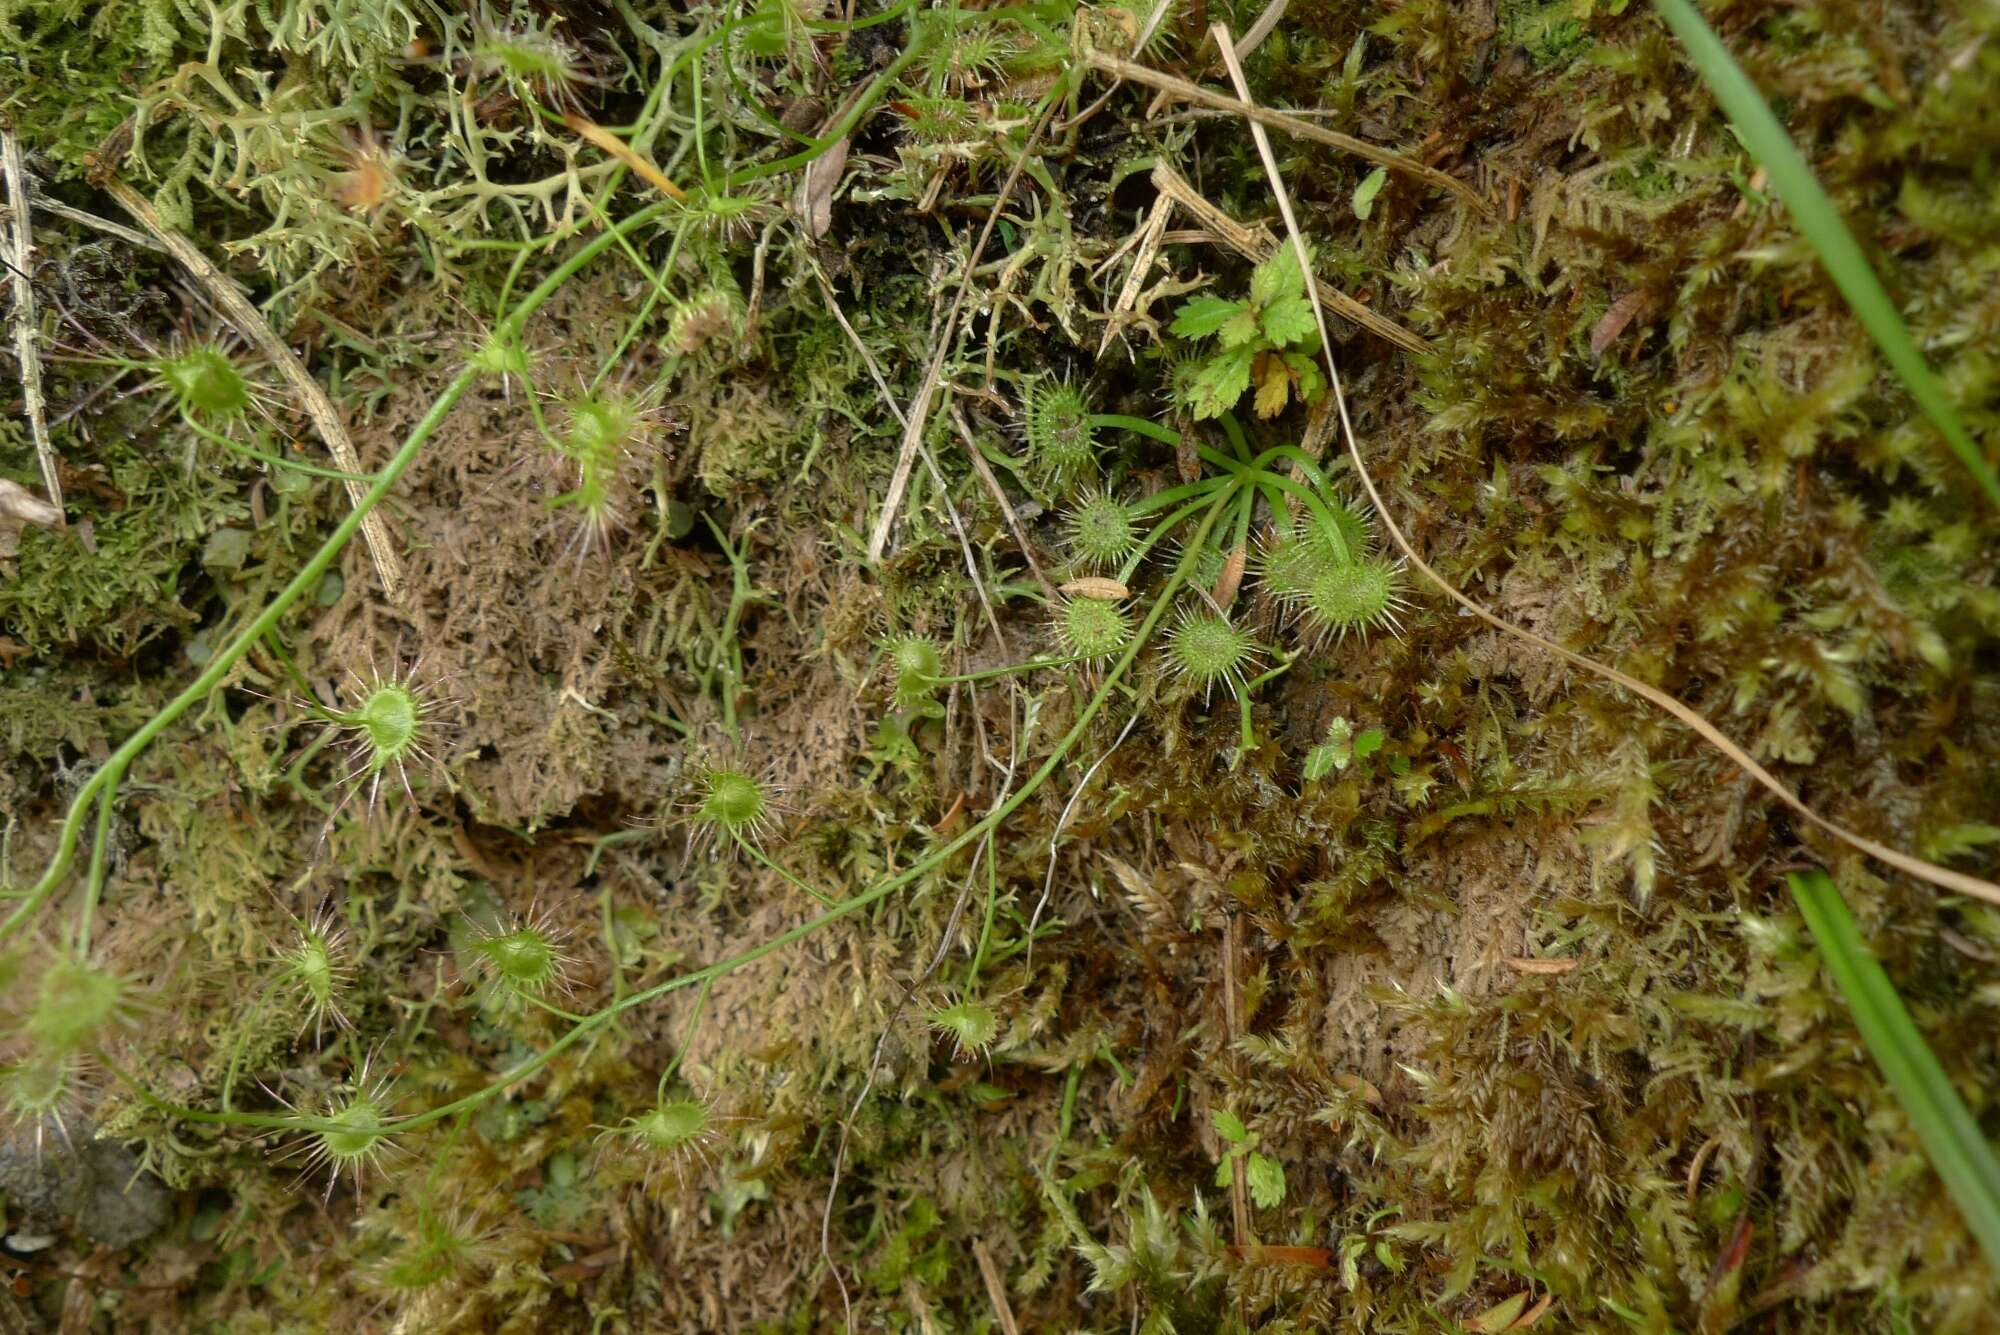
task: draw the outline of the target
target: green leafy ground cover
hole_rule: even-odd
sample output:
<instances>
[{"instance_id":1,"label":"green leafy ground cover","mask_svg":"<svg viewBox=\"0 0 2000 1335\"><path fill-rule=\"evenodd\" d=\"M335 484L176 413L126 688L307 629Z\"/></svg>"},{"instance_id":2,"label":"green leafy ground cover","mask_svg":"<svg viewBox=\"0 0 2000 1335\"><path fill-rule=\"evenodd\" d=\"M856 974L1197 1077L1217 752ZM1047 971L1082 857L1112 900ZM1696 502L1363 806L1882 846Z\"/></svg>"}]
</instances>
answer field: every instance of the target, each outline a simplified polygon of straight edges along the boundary
<instances>
[{"instance_id":1,"label":"green leafy ground cover","mask_svg":"<svg viewBox=\"0 0 2000 1335\"><path fill-rule=\"evenodd\" d=\"M1340 447L1303 272L1286 250L1246 254L1183 206L1147 241L1163 167L1238 224L1284 230L1243 122L1092 71L1096 52L1227 90L1206 21L1249 31L1262 6L1039 3L980 6L413 0L6 0L0 114L50 201L127 224L114 177L242 287L329 395L373 479L403 587L386 589L333 458L282 370L169 255L40 209L30 274L68 527L24 526L0 558L0 1061L11 1326L81 1330L1233 1330L1983 1330L1994 1278L1843 998L1854 942L1825 968L1785 876L1824 865L1960 1098L1990 1123L2000 915L1875 866L1792 818L1710 747L1631 696L1477 623L1401 568ZM1461 192L1302 137L1273 136L1319 280L1405 330L1401 343L1335 315L1331 348L1383 503L1430 564L1514 622L1687 700L1831 818L1889 845L1991 878L2000 751L1994 507L1882 358L1657 14L1617 2L1293 4L1244 61L1253 96L1447 174ZM1814 1L1705 11L1801 149L1977 443L1996 430L2000 21L1984 8ZM0 429L0 477L41 485L19 410ZM677 188L671 196L602 147L607 134Z\"/></svg>"}]
</instances>

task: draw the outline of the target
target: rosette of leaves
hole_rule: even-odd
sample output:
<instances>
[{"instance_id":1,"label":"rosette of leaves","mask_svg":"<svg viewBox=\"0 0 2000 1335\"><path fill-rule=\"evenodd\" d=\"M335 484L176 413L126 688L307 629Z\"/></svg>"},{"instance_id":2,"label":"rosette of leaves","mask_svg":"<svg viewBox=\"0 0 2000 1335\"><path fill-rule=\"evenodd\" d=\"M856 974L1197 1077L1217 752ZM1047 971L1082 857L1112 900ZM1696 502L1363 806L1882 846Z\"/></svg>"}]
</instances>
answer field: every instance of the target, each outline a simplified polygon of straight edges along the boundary
<instances>
[{"instance_id":1,"label":"rosette of leaves","mask_svg":"<svg viewBox=\"0 0 2000 1335\"><path fill-rule=\"evenodd\" d=\"M1177 394L1198 419L1215 418L1228 411L1254 386L1254 410L1261 419L1277 416L1295 396L1301 404L1313 402L1326 385L1317 363L1319 340L1312 308L1306 294L1305 277L1293 248L1288 245L1253 270L1248 298L1237 302L1213 295L1203 295L1181 305L1170 328L1177 337L1215 340L1210 350L1187 363L1178 376Z\"/></svg>"}]
</instances>

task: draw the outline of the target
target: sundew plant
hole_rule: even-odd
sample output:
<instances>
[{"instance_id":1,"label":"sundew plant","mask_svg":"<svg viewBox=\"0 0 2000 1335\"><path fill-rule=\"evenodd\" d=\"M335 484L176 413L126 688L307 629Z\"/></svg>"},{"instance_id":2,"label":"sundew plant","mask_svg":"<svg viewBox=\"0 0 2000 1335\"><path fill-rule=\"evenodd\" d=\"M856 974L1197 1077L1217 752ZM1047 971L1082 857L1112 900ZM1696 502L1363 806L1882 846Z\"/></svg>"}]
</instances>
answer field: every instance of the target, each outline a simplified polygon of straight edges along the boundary
<instances>
[{"instance_id":1,"label":"sundew plant","mask_svg":"<svg viewBox=\"0 0 2000 1335\"><path fill-rule=\"evenodd\" d=\"M7 410L0 464L0 1327L75 1330L1983 1331L2000 1242L1992 1008L2000 964L2000 491L1994 484L1997 23L1974 7L1802 4L858 0L268 0L214 5L0 0Z\"/></svg>"}]
</instances>

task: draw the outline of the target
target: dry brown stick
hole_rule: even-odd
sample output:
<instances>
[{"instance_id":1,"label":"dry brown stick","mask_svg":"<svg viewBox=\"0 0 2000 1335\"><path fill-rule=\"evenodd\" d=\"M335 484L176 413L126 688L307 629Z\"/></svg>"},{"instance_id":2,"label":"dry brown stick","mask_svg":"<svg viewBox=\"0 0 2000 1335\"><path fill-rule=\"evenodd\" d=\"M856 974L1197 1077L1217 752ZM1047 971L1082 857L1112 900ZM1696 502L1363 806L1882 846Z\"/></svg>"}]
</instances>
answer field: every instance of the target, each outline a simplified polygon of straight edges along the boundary
<instances>
[{"instance_id":1,"label":"dry brown stick","mask_svg":"<svg viewBox=\"0 0 2000 1335\"><path fill-rule=\"evenodd\" d=\"M135 247L159 253L167 253L163 247L151 237L139 231L75 207L33 188L31 183L35 207L39 210L106 234Z\"/></svg>"},{"instance_id":2,"label":"dry brown stick","mask_svg":"<svg viewBox=\"0 0 2000 1335\"><path fill-rule=\"evenodd\" d=\"M1242 225L1203 196L1175 169L1163 163L1155 165L1151 177L1154 187L1196 216L1210 233L1255 264L1269 259L1282 243L1266 227ZM1313 276L1312 281L1322 301L1354 323L1410 352L1423 352L1429 347L1425 339Z\"/></svg>"},{"instance_id":3,"label":"dry brown stick","mask_svg":"<svg viewBox=\"0 0 2000 1335\"><path fill-rule=\"evenodd\" d=\"M1306 139L1348 152L1384 167L1451 191L1482 212L1491 212L1491 206L1470 187L1446 173L1391 150L1345 134L1323 128L1302 119L1221 94L1131 60L1094 50L1084 52L1084 62L1096 70L1170 93L1183 100L1242 115L1257 126L1277 129L1294 137ZM1234 47L1225 54L1225 62L1236 65Z\"/></svg>"},{"instance_id":4,"label":"dry brown stick","mask_svg":"<svg viewBox=\"0 0 2000 1335\"><path fill-rule=\"evenodd\" d=\"M972 1248L988 1297L1004 1335L1019 1335L1019 1327L1012 1309L1001 1274L983 1240L974 1238Z\"/></svg>"},{"instance_id":5,"label":"dry brown stick","mask_svg":"<svg viewBox=\"0 0 2000 1335\"><path fill-rule=\"evenodd\" d=\"M1146 218L1134 234L1137 251L1125 281L1111 311L1097 354L1101 359L1135 306L1144 288L1144 280L1157 259L1175 202L1163 191L1156 199Z\"/></svg>"},{"instance_id":6,"label":"dry brown stick","mask_svg":"<svg viewBox=\"0 0 2000 1335\"><path fill-rule=\"evenodd\" d=\"M100 185L182 265L237 328L281 372L297 394L339 469L353 476L343 482L353 503L361 505L370 485L360 478L366 473L344 425L326 393L293 352L236 286L192 243L165 225L146 199L119 178L106 175ZM377 509L363 515L361 530L387 597L393 603L402 603L404 576L386 526Z\"/></svg>"},{"instance_id":7,"label":"dry brown stick","mask_svg":"<svg viewBox=\"0 0 2000 1335\"><path fill-rule=\"evenodd\" d=\"M1414 568L1464 610L1500 632L1533 645L1636 694L1689 727L1797 815L1843 843L1915 878L1991 903L2000 904L2000 885L1917 858L1854 832L1818 812L1697 711L1676 698L1613 667L1577 653L1501 617L1457 588L1422 559L1392 516L1365 462L1353 428L1342 381L1326 339L1325 314L1316 300L1312 303L1322 338L1322 353L1334 392L1342 436L1360 480L1393 543ZM1294 248L1303 261L1308 252L1263 126L1253 119L1250 127ZM1229 56L1233 83L1248 98L1248 90L1240 66Z\"/></svg>"},{"instance_id":8,"label":"dry brown stick","mask_svg":"<svg viewBox=\"0 0 2000 1335\"><path fill-rule=\"evenodd\" d=\"M966 557L966 576L970 576L974 590L980 597L980 608L986 609L986 626L990 626L1002 654L1006 654L1006 636L1000 629L1000 621L986 593L986 584L980 580L980 566L972 554L972 538L958 515L958 506L952 505L952 492L930 451L918 446L926 471L938 489L938 500L944 501L944 513L952 518L952 532L958 535L958 545ZM850 322L834 296L834 289L817 266L812 266L812 275L820 281L820 292L826 296L826 307L840 323L840 328L862 356L862 362L876 383L876 390L897 420L906 426L910 421L904 414L874 358Z\"/></svg>"},{"instance_id":9,"label":"dry brown stick","mask_svg":"<svg viewBox=\"0 0 2000 1335\"><path fill-rule=\"evenodd\" d=\"M59 465L48 429L38 342L39 332L32 278L33 254L32 203L21 145L12 132L0 129L0 162L3 166L12 218L9 226L14 303L11 318L26 414L49 501L60 517L64 507Z\"/></svg>"}]
</instances>

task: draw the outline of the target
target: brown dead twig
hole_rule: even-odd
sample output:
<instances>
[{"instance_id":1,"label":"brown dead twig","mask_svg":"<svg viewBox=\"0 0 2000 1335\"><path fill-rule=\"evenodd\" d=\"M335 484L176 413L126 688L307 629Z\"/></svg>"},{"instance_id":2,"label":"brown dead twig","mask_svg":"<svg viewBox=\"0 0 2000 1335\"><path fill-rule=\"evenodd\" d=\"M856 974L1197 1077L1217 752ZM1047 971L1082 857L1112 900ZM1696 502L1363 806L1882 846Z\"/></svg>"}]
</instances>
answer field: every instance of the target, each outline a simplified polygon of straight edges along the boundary
<instances>
[{"instance_id":1,"label":"brown dead twig","mask_svg":"<svg viewBox=\"0 0 2000 1335\"><path fill-rule=\"evenodd\" d=\"M4 173L11 215L9 229L14 303L11 320L26 414L49 504L55 509L57 525L61 525L64 500L58 463L48 428L38 345L38 320L32 279L33 251L32 202L20 141L10 131L0 130L0 166Z\"/></svg>"},{"instance_id":2,"label":"brown dead twig","mask_svg":"<svg viewBox=\"0 0 2000 1335\"><path fill-rule=\"evenodd\" d=\"M982 1239L973 1239L972 1249L994 1313L1004 1335L1019 1335L1020 1328L1013 1312L1002 1277L989 1250Z\"/></svg>"},{"instance_id":3,"label":"brown dead twig","mask_svg":"<svg viewBox=\"0 0 2000 1335\"><path fill-rule=\"evenodd\" d=\"M1182 175L1163 162L1154 167L1151 178L1156 189L1199 219L1203 227L1220 241L1254 263L1263 263L1276 253L1282 242L1264 226L1241 225L1200 194ZM1319 298L1345 318L1405 350L1418 353L1428 350L1428 343L1422 337L1383 316L1357 300L1331 287L1313 274L1312 284Z\"/></svg>"},{"instance_id":4,"label":"brown dead twig","mask_svg":"<svg viewBox=\"0 0 2000 1335\"><path fill-rule=\"evenodd\" d=\"M105 174L98 184L174 257L237 328L291 384L340 471L354 475L343 483L356 507L365 501L369 484L358 479L366 472L335 406L298 357L239 290L197 247L165 224L145 198L117 177ZM405 577L387 528L378 511L370 510L362 518L361 529L387 598L393 603L402 604Z\"/></svg>"},{"instance_id":5,"label":"brown dead twig","mask_svg":"<svg viewBox=\"0 0 2000 1335\"><path fill-rule=\"evenodd\" d=\"M1326 317L1315 286L1309 294L1321 337L1321 350L1334 394L1341 434L1361 482L1392 541L1414 569L1467 612L1498 631L1529 644L1630 691L1682 722L1800 817L1841 842L1893 868L1942 888L2000 905L2000 884L1935 864L1872 840L1820 814L1699 712L1661 690L1506 620L1450 583L1422 558L1394 519L1369 470L1353 428L1342 381L1327 335ZM1211 27L1221 50L1291 241L1303 266L1309 254L1261 117L1249 100L1248 83L1229 43L1226 26L1218 23Z\"/></svg>"},{"instance_id":6,"label":"brown dead twig","mask_svg":"<svg viewBox=\"0 0 2000 1335\"><path fill-rule=\"evenodd\" d=\"M1328 130L1300 118L1256 105L1245 95L1236 99L1131 60L1101 51L1089 50L1082 57L1089 68L1165 92L1194 104L1237 113L1259 129L1267 127L1347 152L1383 167L1449 191L1483 213L1490 213L1493 207L1471 187L1444 172L1402 154L1337 131ZM1235 46L1223 47L1225 63L1234 69L1241 68Z\"/></svg>"}]
</instances>

